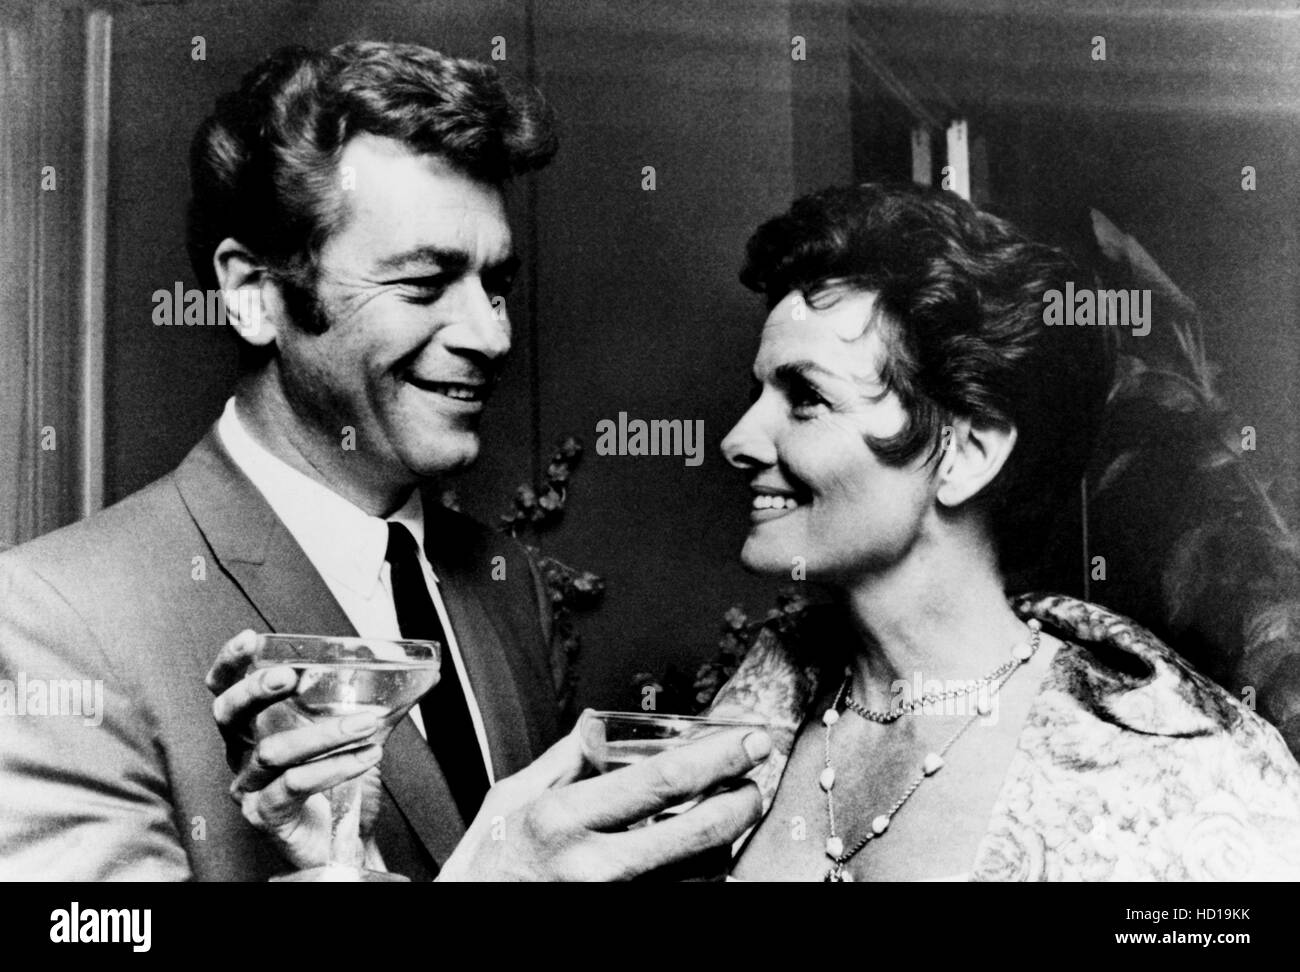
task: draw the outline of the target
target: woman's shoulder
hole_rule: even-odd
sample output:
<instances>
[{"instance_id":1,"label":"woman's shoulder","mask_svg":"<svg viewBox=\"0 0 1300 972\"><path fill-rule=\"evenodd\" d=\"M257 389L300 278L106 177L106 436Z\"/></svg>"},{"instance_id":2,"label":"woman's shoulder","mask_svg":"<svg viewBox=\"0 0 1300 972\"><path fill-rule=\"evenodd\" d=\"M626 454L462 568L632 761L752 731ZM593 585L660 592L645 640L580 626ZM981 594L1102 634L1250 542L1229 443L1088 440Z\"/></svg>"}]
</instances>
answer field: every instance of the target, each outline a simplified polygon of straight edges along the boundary
<instances>
[{"instance_id":1,"label":"woman's shoulder","mask_svg":"<svg viewBox=\"0 0 1300 972\"><path fill-rule=\"evenodd\" d=\"M1097 604L1064 595L1031 593L1012 598L1012 607L1022 619L1037 619L1045 630L1064 644L1053 664L1053 683L1083 708L1105 718L1107 722L1142 733L1161 736L1196 736L1218 733L1255 735L1259 728L1272 729L1245 704L1193 668L1157 636L1137 622Z\"/></svg>"},{"instance_id":2,"label":"woman's shoulder","mask_svg":"<svg viewBox=\"0 0 1300 972\"><path fill-rule=\"evenodd\" d=\"M977 878L1164 880L1294 878L1300 875L1300 769L1277 731L1229 693L1195 671L1147 629L1099 605L1055 595L1028 595L1012 600L1021 617L1035 617L1062 642L1018 742L1017 756L1009 771L976 865Z\"/></svg>"}]
</instances>

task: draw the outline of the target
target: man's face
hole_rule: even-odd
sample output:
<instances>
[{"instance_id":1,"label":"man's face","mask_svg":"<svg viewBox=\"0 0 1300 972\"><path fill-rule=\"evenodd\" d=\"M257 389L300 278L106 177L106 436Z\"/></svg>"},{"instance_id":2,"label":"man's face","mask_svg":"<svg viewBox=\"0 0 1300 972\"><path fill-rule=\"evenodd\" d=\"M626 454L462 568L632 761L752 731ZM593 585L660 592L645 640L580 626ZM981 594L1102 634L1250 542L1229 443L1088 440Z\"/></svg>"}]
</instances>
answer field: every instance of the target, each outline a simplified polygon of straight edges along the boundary
<instances>
[{"instance_id":1,"label":"man's face","mask_svg":"<svg viewBox=\"0 0 1300 972\"><path fill-rule=\"evenodd\" d=\"M512 341L503 301L516 265L500 188L474 180L435 155L415 154L395 140L365 135L352 139L341 155L339 174L346 214L342 227L331 236L320 253L316 293L325 330L313 335L293 325L278 329L279 375L296 417L319 442L345 448L348 426L354 430L354 454L366 478L391 486L403 486L451 472L472 463L478 454L480 416Z\"/></svg>"}]
</instances>

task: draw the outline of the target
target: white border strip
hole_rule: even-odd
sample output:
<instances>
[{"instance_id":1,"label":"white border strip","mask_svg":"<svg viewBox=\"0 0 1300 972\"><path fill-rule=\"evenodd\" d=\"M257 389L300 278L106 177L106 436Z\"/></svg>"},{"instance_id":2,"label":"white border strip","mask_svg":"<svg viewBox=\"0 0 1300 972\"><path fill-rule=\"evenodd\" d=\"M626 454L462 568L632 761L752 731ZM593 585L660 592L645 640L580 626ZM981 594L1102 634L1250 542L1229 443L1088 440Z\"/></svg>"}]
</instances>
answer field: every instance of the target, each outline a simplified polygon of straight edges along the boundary
<instances>
[{"instance_id":1,"label":"white border strip","mask_svg":"<svg viewBox=\"0 0 1300 972\"><path fill-rule=\"evenodd\" d=\"M104 369L106 302L106 234L112 14L106 10L89 10L85 22L86 53L85 76L82 221L83 225L81 317L80 400L80 480L81 516L89 516L103 507L105 479Z\"/></svg>"}]
</instances>

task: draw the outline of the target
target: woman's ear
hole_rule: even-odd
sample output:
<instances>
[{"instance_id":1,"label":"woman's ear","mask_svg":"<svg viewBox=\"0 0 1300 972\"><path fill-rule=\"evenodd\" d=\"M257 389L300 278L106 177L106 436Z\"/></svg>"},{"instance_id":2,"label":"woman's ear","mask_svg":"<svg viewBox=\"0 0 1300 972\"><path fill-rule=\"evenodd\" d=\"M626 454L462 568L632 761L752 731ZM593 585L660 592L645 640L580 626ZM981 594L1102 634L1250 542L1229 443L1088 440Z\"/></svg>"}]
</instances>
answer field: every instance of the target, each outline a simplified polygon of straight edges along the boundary
<instances>
[{"instance_id":1,"label":"woman's ear","mask_svg":"<svg viewBox=\"0 0 1300 972\"><path fill-rule=\"evenodd\" d=\"M945 507L955 508L972 499L996 477L1009 457L1017 439L1017 432L1013 425L973 425L968 419L958 419L943 428L936 497Z\"/></svg>"},{"instance_id":2,"label":"woman's ear","mask_svg":"<svg viewBox=\"0 0 1300 972\"><path fill-rule=\"evenodd\" d=\"M220 242L213 255L213 262L224 305L227 322L245 342L256 347L263 347L273 343L282 324L283 310L278 291L264 265L254 254L236 240L228 238Z\"/></svg>"}]
</instances>

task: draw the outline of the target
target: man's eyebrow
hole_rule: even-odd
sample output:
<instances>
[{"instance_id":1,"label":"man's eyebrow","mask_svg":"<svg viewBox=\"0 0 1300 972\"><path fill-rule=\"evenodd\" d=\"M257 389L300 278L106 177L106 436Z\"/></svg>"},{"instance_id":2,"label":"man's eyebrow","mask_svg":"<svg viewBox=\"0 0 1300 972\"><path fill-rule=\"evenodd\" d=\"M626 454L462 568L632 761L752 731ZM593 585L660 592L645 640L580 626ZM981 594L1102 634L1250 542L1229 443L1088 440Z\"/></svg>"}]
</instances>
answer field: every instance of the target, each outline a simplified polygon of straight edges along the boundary
<instances>
[{"instance_id":1,"label":"man's eyebrow","mask_svg":"<svg viewBox=\"0 0 1300 972\"><path fill-rule=\"evenodd\" d=\"M381 259L376 265L376 270L380 272L389 272L409 269L414 266L422 266L435 265L445 272L454 272L462 270L471 263L470 254L463 250L445 248L432 245L422 245Z\"/></svg>"},{"instance_id":2,"label":"man's eyebrow","mask_svg":"<svg viewBox=\"0 0 1300 972\"><path fill-rule=\"evenodd\" d=\"M437 266L444 273L461 273L473 264L473 257L468 251L431 245L422 245L384 258L377 263L375 269L380 273L403 271L415 267ZM510 272L517 270L520 262L515 253L509 253L500 259L489 262L482 270L489 271L503 270Z\"/></svg>"}]
</instances>

